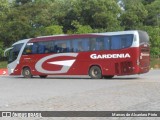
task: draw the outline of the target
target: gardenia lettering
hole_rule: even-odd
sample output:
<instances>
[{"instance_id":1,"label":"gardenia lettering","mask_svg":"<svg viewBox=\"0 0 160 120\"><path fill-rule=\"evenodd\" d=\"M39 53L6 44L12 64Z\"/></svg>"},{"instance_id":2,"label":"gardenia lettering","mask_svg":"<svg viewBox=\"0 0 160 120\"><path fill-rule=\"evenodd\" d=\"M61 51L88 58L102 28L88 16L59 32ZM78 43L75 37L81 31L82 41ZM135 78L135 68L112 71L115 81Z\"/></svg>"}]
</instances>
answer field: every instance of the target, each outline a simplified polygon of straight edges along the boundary
<instances>
[{"instance_id":1,"label":"gardenia lettering","mask_svg":"<svg viewBox=\"0 0 160 120\"><path fill-rule=\"evenodd\" d=\"M114 58L130 58L130 54L128 53L124 54L91 54L90 57L92 59L101 59Z\"/></svg>"}]
</instances>

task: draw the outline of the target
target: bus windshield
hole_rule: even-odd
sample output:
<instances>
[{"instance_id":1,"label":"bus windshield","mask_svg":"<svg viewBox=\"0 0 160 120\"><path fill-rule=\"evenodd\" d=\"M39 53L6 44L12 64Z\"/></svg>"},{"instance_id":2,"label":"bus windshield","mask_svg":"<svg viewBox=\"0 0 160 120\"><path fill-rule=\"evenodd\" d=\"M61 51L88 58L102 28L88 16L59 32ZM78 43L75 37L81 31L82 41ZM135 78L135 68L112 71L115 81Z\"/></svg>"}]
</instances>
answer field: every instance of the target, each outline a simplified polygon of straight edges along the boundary
<instances>
[{"instance_id":1,"label":"bus windshield","mask_svg":"<svg viewBox=\"0 0 160 120\"><path fill-rule=\"evenodd\" d=\"M14 45L13 44L12 49L10 49L8 57L8 63L10 63L17 59L19 53L23 45L23 43L18 44Z\"/></svg>"}]
</instances>

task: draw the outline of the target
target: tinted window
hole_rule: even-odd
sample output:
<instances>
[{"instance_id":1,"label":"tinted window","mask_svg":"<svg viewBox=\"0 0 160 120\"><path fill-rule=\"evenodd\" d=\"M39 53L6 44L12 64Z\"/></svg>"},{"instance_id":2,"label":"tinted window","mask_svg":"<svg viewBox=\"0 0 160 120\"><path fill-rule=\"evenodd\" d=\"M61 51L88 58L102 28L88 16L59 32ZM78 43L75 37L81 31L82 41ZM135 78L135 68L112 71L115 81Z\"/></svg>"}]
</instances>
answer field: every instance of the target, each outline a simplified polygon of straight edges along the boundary
<instances>
[{"instance_id":1,"label":"tinted window","mask_svg":"<svg viewBox=\"0 0 160 120\"><path fill-rule=\"evenodd\" d=\"M96 50L104 50L104 38L97 38L96 41Z\"/></svg>"},{"instance_id":2,"label":"tinted window","mask_svg":"<svg viewBox=\"0 0 160 120\"><path fill-rule=\"evenodd\" d=\"M96 50L96 38L89 38L89 47L90 49L88 50L92 51Z\"/></svg>"},{"instance_id":3,"label":"tinted window","mask_svg":"<svg viewBox=\"0 0 160 120\"><path fill-rule=\"evenodd\" d=\"M110 50L111 48L111 46L110 37L104 37L104 49L106 50Z\"/></svg>"},{"instance_id":4,"label":"tinted window","mask_svg":"<svg viewBox=\"0 0 160 120\"><path fill-rule=\"evenodd\" d=\"M54 42L52 41L53 42L48 41L50 42L42 42L28 43L27 44L25 47L24 52L23 50L23 54L42 54L47 53L54 52L53 48L54 50Z\"/></svg>"},{"instance_id":5,"label":"tinted window","mask_svg":"<svg viewBox=\"0 0 160 120\"><path fill-rule=\"evenodd\" d=\"M32 49L33 43L27 43L27 45L26 45L24 50L23 53L24 54L32 54ZM36 51L35 48L34 50Z\"/></svg>"},{"instance_id":6,"label":"tinted window","mask_svg":"<svg viewBox=\"0 0 160 120\"><path fill-rule=\"evenodd\" d=\"M12 49L10 51L8 61L9 63L12 62L17 59L18 56L21 49L23 45L23 43L19 43L21 44L14 45Z\"/></svg>"},{"instance_id":7,"label":"tinted window","mask_svg":"<svg viewBox=\"0 0 160 120\"><path fill-rule=\"evenodd\" d=\"M132 45L133 37L133 35L116 35L114 36L101 37L89 38L78 39L66 40L57 40L44 42L28 43L25 48L23 54L36 54L53 53L57 53L74 52L90 51L101 50L117 50L129 47Z\"/></svg>"},{"instance_id":8,"label":"tinted window","mask_svg":"<svg viewBox=\"0 0 160 120\"><path fill-rule=\"evenodd\" d=\"M89 39L87 38L83 39L79 39L71 40L72 46L71 44L73 51L74 52L88 51L89 49Z\"/></svg>"},{"instance_id":9,"label":"tinted window","mask_svg":"<svg viewBox=\"0 0 160 120\"><path fill-rule=\"evenodd\" d=\"M41 42L31 43L27 43L27 44L23 52L23 54L38 54L53 53L60 53L71 52L71 50L70 41L68 40L62 41L64 40L59 40L57 41L53 41Z\"/></svg>"},{"instance_id":10,"label":"tinted window","mask_svg":"<svg viewBox=\"0 0 160 120\"><path fill-rule=\"evenodd\" d=\"M111 47L112 51L114 49L121 49L121 41L120 36L112 36L111 41Z\"/></svg>"},{"instance_id":11,"label":"tinted window","mask_svg":"<svg viewBox=\"0 0 160 120\"><path fill-rule=\"evenodd\" d=\"M111 36L110 42L111 44L111 48L112 50L116 50L130 47L132 45L133 39L133 35L118 35L116 36Z\"/></svg>"},{"instance_id":12,"label":"tinted window","mask_svg":"<svg viewBox=\"0 0 160 120\"><path fill-rule=\"evenodd\" d=\"M70 41L68 40L62 41L64 40L58 40L60 41L55 41L54 50L54 52L59 53L71 52L70 51Z\"/></svg>"}]
</instances>

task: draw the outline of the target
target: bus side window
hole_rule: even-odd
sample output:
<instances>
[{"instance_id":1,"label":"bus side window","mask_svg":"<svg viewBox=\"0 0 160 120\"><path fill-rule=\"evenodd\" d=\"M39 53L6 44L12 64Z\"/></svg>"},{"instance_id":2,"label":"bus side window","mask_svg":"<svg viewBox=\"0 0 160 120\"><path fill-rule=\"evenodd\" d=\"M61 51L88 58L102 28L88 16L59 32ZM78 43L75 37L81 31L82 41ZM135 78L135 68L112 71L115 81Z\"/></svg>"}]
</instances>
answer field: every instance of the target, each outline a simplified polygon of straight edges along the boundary
<instances>
[{"instance_id":1,"label":"bus side window","mask_svg":"<svg viewBox=\"0 0 160 120\"><path fill-rule=\"evenodd\" d=\"M69 40L64 41L62 40L60 41L56 41L54 45L54 52L59 53L65 53L70 51L69 48L70 48L70 44Z\"/></svg>"},{"instance_id":2,"label":"bus side window","mask_svg":"<svg viewBox=\"0 0 160 120\"><path fill-rule=\"evenodd\" d=\"M122 46L120 47L125 48L127 47L127 38L123 37L121 39L122 45L121 43Z\"/></svg>"},{"instance_id":3,"label":"bus side window","mask_svg":"<svg viewBox=\"0 0 160 120\"><path fill-rule=\"evenodd\" d=\"M130 47L132 45L133 39L133 35L127 35L126 38L127 39L126 42L126 47Z\"/></svg>"},{"instance_id":4,"label":"bus side window","mask_svg":"<svg viewBox=\"0 0 160 120\"><path fill-rule=\"evenodd\" d=\"M71 46L70 42L72 42L70 40L66 40L64 43L66 46L64 51L67 52L72 52L70 50Z\"/></svg>"},{"instance_id":5,"label":"bus side window","mask_svg":"<svg viewBox=\"0 0 160 120\"><path fill-rule=\"evenodd\" d=\"M104 40L104 46L105 50L110 50L110 41L109 37L105 37Z\"/></svg>"},{"instance_id":6,"label":"bus side window","mask_svg":"<svg viewBox=\"0 0 160 120\"><path fill-rule=\"evenodd\" d=\"M55 53L54 48L55 44L54 41L52 41L48 43L47 48L50 50L47 52L51 53Z\"/></svg>"},{"instance_id":7,"label":"bus side window","mask_svg":"<svg viewBox=\"0 0 160 120\"><path fill-rule=\"evenodd\" d=\"M26 46L23 52L24 55L31 54L32 54L32 52L31 45L26 45Z\"/></svg>"},{"instance_id":8,"label":"bus side window","mask_svg":"<svg viewBox=\"0 0 160 120\"><path fill-rule=\"evenodd\" d=\"M84 39L82 43L83 49L83 51L89 51L89 39L87 38L85 39Z\"/></svg>"},{"instance_id":9,"label":"bus side window","mask_svg":"<svg viewBox=\"0 0 160 120\"><path fill-rule=\"evenodd\" d=\"M132 35L123 35L121 38L121 43L122 47L121 45L122 48L127 48L131 46L132 44L132 39L133 39Z\"/></svg>"},{"instance_id":10,"label":"bus side window","mask_svg":"<svg viewBox=\"0 0 160 120\"><path fill-rule=\"evenodd\" d=\"M66 43L62 43L62 48L61 52L63 53L67 52L67 47Z\"/></svg>"},{"instance_id":11,"label":"bus side window","mask_svg":"<svg viewBox=\"0 0 160 120\"><path fill-rule=\"evenodd\" d=\"M38 45L34 43L32 46L32 54L37 54Z\"/></svg>"},{"instance_id":12,"label":"bus side window","mask_svg":"<svg viewBox=\"0 0 160 120\"><path fill-rule=\"evenodd\" d=\"M112 50L116 50L121 49L121 41L120 36L112 36L111 41L111 48Z\"/></svg>"},{"instance_id":13,"label":"bus side window","mask_svg":"<svg viewBox=\"0 0 160 120\"><path fill-rule=\"evenodd\" d=\"M77 50L76 50L78 46L77 47L76 40L70 40L70 47L69 51L72 52L77 52Z\"/></svg>"},{"instance_id":14,"label":"bus side window","mask_svg":"<svg viewBox=\"0 0 160 120\"><path fill-rule=\"evenodd\" d=\"M56 53L60 53L61 51L61 45L60 41L55 41L54 48L54 52Z\"/></svg>"},{"instance_id":15,"label":"bus side window","mask_svg":"<svg viewBox=\"0 0 160 120\"><path fill-rule=\"evenodd\" d=\"M72 44L73 48L73 52L76 52L83 51L83 48L82 41L77 39L78 40L75 40L72 42L73 46Z\"/></svg>"},{"instance_id":16,"label":"bus side window","mask_svg":"<svg viewBox=\"0 0 160 120\"><path fill-rule=\"evenodd\" d=\"M104 42L103 38L97 38L96 41L96 50L104 50Z\"/></svg>"},{"instance_id":17,"label":"bus side window","mask_svg":"<svg viewBox=\"0 0 160 120\"><path fill-rule=\"evenodd\" d=\"M96 38L92 38L88 39L90 40L90 50L92 51L96 50Z\"/></svg>"},{"instance_id":18,"label":"bus side window","mask_svg":"<svg viewBox=\"0 0 160 120\"><path fill-rule=\"evenodd\" d=\"M80 51L83 51L82 42L78 42L78 49L76 50Z\"/></svg>"},{"instance_id":19,"label":"bus side window","mask_svg":"<svg viewBox=\"0 0 160 120\"><path fill-rule=\"evenodd\" d=\"M45 43L45 53L49 53L53 52L53 47L52 49L53 43L54 42L48 42L50 41L46 42Z\"/></svg>"},{"instance_id":20,"label":"bus side window","mask_svg":"<svg viewBox=\"0 0 160 120\"><path fill-rule=\"evenodd\" d=\"M73 52L78 52L78 41L77 40L73 40L72 45L73 43L72 47L73 45Z\"/></svg>"},{"instance_id":21,"label":"bus side window","mask_svg":"<svg viewBox=\"0 0 160 120\"><path fill-rule=\"evenodd\" d=\"M61 53L62 49L62 43L57 43L57 53Z\"/></svg>"},{"instance_id":22,"label":"bus side window","mask_svg":"<svg viewBox=\"0 0 160 120\"><path fill-rule=\"evenodd\" d=\"M56 53L57 53L58 49L57 43L56 45L55 43L53 51Z\"/></svg>"},{"instance_id":23,"label":"bus side window","mask_svg":"<svg viewBox=\"0 0 160 120\"><path fill-rule=\"evenodd\" d=\"M40 44L38 48L38 53L41 54L45 53L45 46L42 44Z\"/></svg>"}]
</instances>

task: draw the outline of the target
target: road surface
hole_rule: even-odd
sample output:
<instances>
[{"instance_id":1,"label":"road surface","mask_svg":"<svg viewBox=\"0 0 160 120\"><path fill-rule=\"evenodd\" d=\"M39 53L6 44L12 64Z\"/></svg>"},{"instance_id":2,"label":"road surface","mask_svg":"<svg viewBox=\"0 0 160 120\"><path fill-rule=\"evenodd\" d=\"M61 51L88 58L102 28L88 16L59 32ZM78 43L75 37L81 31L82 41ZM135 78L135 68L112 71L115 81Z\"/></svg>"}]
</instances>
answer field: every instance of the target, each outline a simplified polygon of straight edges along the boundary
<instances>
[{"instance_id":1,"label":"road surface","mask_svg":"<svg viewBox=\"0 0 160 120\"><path fill-rule=\"evenodd\" d=\"M125 76L121 77L117 76L110 80L104 79L96 79L94 80L87 77L65 77L67 76L62 77L56 76L57 77L50 76L45 79L38 78L38 77L30 79L25 79L21 77L17 77L3 76L0 77L0 110L3 111L12 111L10 110L17 111L145 111L160 111L160 70L150 70L150 72L145 74L139 75ZM98 119L102 120L105 118L100 118ZM117 117L113 119L118 119Z\"/></svg>"}]
</instances>

